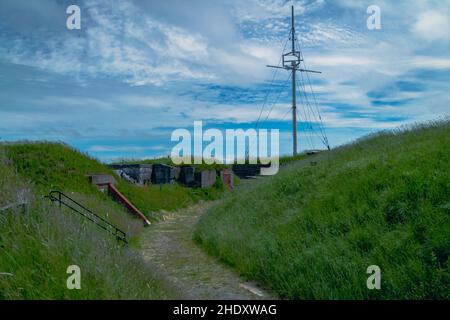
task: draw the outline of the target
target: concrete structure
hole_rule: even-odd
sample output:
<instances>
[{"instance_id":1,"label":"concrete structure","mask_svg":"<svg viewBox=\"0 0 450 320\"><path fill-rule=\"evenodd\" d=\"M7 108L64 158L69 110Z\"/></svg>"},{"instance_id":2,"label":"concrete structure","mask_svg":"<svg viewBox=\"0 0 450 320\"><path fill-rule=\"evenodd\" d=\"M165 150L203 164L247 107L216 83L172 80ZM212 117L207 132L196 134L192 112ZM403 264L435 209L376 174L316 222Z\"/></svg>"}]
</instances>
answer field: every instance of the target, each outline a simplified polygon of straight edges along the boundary
<instances>
[{"instance_id":1,"label":"concrete structure","mask_svg":"<svg viewBox=\"0 0 450 320\"><path fill-rule=\"evenodd\" d=\"M214 170L207 170L195 173L196 186L202 188L207 188L211 187L215 184L216 180L216 171Z\"/></svg>"},{"instance_id":2,"label":"concrete structure","mask_svg":"<svg viewBox=\"0 0 450 320\"><path fill-rule=\"evenodd\" d=\"M107 174L89 174L86 176L88 176L90 183L97 186L102 192L108 189L109 184L110 184L114 185L116 182L115 178L111 175Z\"/></svg>"},{"instance_id":3,"label":"concrete structure","mask_svg":"<svg viewBox=\"0 0 450 320\"><path fill-rule=\"evenodd\" d=\"M109 167L112 169L120 176L124 179L137 184L142 185L151 183L151 180L153 168L153 164L126 164L122 165L110 165Z\"/></svg>"}]
</instances>

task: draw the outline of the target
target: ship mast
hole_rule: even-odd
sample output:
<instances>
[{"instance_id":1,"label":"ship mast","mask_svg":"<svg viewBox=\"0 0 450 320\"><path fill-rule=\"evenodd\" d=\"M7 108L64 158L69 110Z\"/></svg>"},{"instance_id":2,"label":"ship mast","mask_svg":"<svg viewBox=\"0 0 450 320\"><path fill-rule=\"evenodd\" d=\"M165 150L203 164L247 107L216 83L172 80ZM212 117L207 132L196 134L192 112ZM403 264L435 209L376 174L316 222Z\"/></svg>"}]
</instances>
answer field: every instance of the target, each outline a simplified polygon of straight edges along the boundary
<instances>
[{"instance_id":1,"label":"ship mast","mask_svg":"<svg viewBox=\"0 0 450 320\"><path fill-rule=\"evenodd\" d=\"M269 65L266 67L275 68L289 70L292 74L292 126L293 148L293 156L296 156L298 154L297 137L297 121L296 80L296 75L297 71L301 72L316 73L320 73L322 72L303 69L301 67L301 63L303 60L301 54L301 52L296 50L295 45L296 37L294 11L294 5L291 8L291 25L290 38L292 46L291 47L291 51L282 55L282 67Z\"/></svg>"}]
</instances>

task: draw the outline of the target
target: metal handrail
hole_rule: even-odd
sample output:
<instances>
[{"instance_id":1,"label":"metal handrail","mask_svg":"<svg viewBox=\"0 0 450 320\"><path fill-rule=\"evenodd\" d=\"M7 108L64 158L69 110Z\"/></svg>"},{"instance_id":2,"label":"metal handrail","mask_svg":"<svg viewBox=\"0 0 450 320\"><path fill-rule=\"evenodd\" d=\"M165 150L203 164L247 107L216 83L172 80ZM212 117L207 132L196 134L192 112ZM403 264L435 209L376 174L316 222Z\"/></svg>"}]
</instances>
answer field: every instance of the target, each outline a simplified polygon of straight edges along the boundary
<instances>
[{"instance_id":1,"label":"metal handrail","mask_svg":"<svg viewBox=\"0 0 450 320\"><path fill-rule=\"evenodd\" d=\"M68 208L77 213L111 234L116 237L117 240L128 244L126 233L100 216L96 214L75 200L60 191L54 190L50 191L47 197L53 202L57 201L60 206L63 205ZM82 210L75 208L73 204L82 209ZM67 202L63 200L68 200Z\"/></svg>"}]
</instances>

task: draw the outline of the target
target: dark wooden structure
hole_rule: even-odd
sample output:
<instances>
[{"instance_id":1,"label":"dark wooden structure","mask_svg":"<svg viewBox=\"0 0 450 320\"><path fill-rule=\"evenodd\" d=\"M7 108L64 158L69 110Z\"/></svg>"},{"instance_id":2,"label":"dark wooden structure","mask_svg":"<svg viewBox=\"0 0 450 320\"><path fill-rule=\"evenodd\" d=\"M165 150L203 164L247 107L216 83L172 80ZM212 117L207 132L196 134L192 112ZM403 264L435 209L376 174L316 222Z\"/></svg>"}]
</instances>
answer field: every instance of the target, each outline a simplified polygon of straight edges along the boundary
<instances>
[{"instance_id":1,"label":"dark wooden structure","mask_svg":"<svg viewBox=\"0 0 450 320\"><path fill-rule=\"evenodd\" d=\"M187 186L193 186L195 183L195 167L189 166L182 166L181 169L179 178L179 182Z\"/></svg>"},{"instance_id":2,"label":"dark wooden structure","mask_svg":"<svg viewBox=\"0 0 450 320\"><path fill-rule=\"evenodd\" d=\"M164 164L154 164L153 167L151 178L151 182L154 184L166 184L171 182L171 171L172 167Z\"/></svg>"}]
</instances>

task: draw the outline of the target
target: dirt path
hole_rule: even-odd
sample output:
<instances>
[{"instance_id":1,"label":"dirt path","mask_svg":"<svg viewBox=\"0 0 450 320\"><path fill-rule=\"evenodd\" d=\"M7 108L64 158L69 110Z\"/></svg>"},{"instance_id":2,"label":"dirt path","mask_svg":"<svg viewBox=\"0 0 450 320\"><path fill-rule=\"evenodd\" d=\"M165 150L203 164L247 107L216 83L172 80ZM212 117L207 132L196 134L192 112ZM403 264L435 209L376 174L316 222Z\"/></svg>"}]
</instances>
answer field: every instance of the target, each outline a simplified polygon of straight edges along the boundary
<instances>
[{"instance_id":1,"label":"dirt path","mask_svg":"<svg viewBox=\"0 0 450 320\"><path fill-rule=\"evenodd\" d=\"M199 218L213 203L199 205L168 215L165 221L148 227L141 240L144 257L154 265L158 266L164 276L178 288L182 289L186 299L270 299L274 297L252 283L246 282L242 279L229 268L214 258L209 256L193 243L192 238L194 228Z\"/></svg>"}]
</instances>

